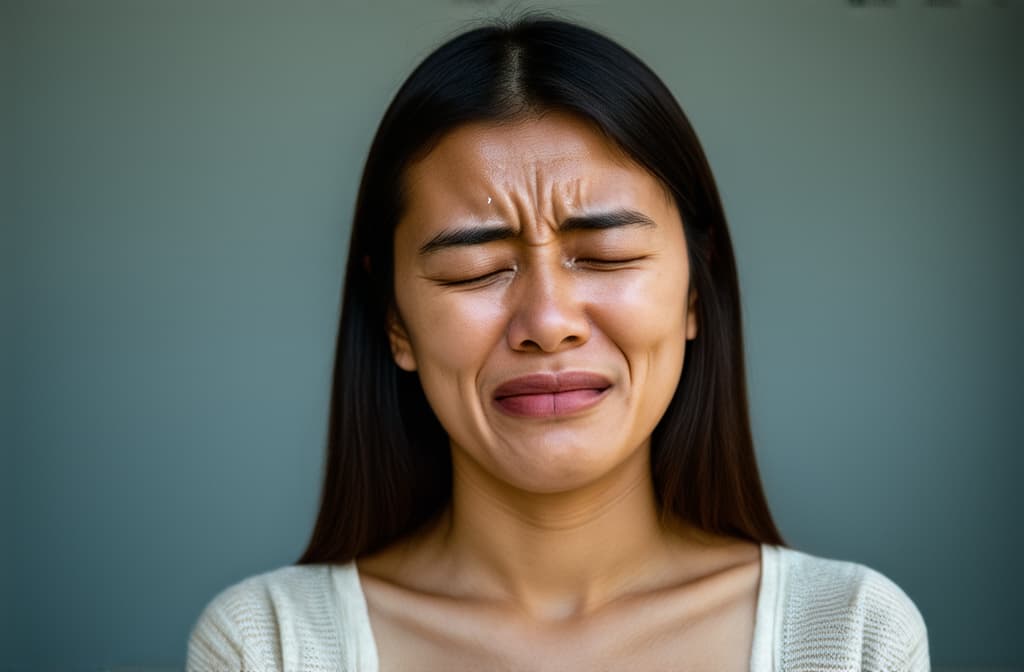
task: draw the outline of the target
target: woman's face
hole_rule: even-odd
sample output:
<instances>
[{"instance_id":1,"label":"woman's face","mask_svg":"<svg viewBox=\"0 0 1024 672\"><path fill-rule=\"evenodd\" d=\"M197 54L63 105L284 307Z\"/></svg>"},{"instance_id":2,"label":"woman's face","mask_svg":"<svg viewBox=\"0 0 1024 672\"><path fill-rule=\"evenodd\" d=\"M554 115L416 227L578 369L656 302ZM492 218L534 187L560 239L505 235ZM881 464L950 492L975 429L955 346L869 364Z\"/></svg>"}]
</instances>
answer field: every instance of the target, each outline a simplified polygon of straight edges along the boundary
<instances>
[{"instance_id":1,"label":"woman's face","mask_svg":"<svg viewBox=\"0 0 1024 672\"><path fill-rule=\"evenodd\" d=\"M686 245L680 216L669 194L652 175L632 162L586 122L566 114L552 113L510 125L475 123L457 128L406 172L407 206L394 238L396 310L389 330L395 361L404 370L417 371L428 401L449 435L456 464L467 459L498 480L530 493L563 492L593 483L648 448L650 435L671 400L682 370L686 340L696 337L695 294L689 292Z\"/></svg>"}]
</instances>

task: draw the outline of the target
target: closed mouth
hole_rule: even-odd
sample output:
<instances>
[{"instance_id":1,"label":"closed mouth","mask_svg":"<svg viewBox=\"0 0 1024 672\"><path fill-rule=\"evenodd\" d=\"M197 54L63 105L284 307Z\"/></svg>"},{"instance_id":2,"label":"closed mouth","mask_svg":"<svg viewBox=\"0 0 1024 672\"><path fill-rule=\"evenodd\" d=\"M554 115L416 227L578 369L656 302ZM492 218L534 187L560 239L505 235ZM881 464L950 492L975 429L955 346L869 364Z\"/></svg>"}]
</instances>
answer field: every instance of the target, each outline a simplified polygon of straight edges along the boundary
<instances>
[{"instance_id":1,"label":"closed mouth","mask_svg":"<svg viewBox=\"0 0 1024 672\"><path fill-rule=\"evenodd\" d=\"M494 403L499 410L509 415L531 417L557 416L571 414L590 408L598 403L612 386L611 381L599 374L583 371L536 373L514 378L503 383L494 392Z\"/></svg>"}]
</instances>

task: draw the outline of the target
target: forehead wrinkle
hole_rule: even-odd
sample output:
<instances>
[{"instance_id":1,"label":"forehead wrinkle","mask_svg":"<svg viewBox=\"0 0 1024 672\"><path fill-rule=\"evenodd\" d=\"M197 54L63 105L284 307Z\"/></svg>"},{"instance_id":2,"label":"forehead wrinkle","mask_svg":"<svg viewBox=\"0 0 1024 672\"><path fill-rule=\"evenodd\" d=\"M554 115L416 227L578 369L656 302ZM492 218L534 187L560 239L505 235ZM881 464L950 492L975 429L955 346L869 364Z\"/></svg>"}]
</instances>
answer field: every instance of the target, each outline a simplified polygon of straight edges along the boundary
<instances>
[{"instance_id":1,"label":"forehead wrinkle","mask_svg":"<svg viewBox=\"0 0 1024 672\"><path fill-rule=\"evenodd\" d=\"M547 209L541 199L548 194L543 185L543 171L539 169L536 163L532 164L533 180L533 201L535 205L538 222L538 228L543 220L543 214Z\"/></svg>"},{"instance_id":2,"label":"forehead wrinkle","mask_svg":"<svg viewBox=\"0 0 1024 672\"><path fill-rule=\"evenodd\" d=\"M563 198L563 204L569 212L579 212L583 211L587 195L586 180L576 175L565 188Z\"/></svg>"},{"instance_id":3,"label":"forehead wrinkle","mask_svg":"<svg viewBox=\"0 0 1024 672\"><path fill-rule=\"evenodd\" d=\"M536 172L531 167L524 166L520 167L519 174L514 176L508 176L503 186L511 205L515 220L507 223L517 230L520 239L526 240L532 237L531 232L537 228L531 223L542 219L538 203Z\"/></svg>"},{"instance_id":4,"label":"forehead wrinkle","mask_svg":"<svg viewBox=\"0 0 1024 672\"><path fill-rule=\"evenodd\" d=\"M553 235L557 234L563 220L581 210L582 186L586 179L575 172L565 170L566 165L573 166L578 165L575 157L561 155L544 160L539 166L533 165L533 203L529 204L535 217L526 221L531 222L539 240L548 240Z\"/></svg>"},{"instance_id":5,"label":"forehead wrinkle","mask_svg":"<svg viewBox=\"0 0 1024 672\"><path fill-rule=\"evenodd\" d=\"M673 195L665 186L614 143L593 147L589 140L549 145L543 134L526 124L512 127L513 132L522 132L517 140L510 143L503 138L489 137L494 128L485 125L457 130L425 157L411 166L408 185L431 204L429 210L435 223L449 221L453 206L480 223L497 219L518 230L521 237L547 239L567 217L582 213L595 204L587 200L596 193L617 192L619 184L616 169L641 170L656 182L667 205L675 206ZM445 183L442 194L431 194L430 181L444 171L441 164L449 167L454 163L469 178ZM486 203L493 195L495 203ZM463 151L468 142L470 152Z\"/></svg>"}]
</instances>

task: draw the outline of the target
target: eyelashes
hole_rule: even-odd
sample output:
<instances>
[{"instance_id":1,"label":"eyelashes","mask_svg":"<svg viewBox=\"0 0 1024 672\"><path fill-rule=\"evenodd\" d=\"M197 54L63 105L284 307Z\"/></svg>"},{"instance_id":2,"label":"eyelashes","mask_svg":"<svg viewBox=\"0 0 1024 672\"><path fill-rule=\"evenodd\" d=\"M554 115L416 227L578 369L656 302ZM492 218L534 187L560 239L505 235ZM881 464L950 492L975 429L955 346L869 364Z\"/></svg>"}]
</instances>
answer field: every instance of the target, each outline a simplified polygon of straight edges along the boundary
<instances>
[{"instance_id":1,"label":"eyelashes","mask_svg":"<svg viewBox=\"0 0 1024 672\"><path fill-rule=\"evenodd\" d=\"M567 259L562 266L567 270L584 270L605 271L618 270L645 259L647 255L634 257L609 259L591 258L581 258ZM499 280L504 276L513 275L518 271L517 265L506 268L498 269L490 272L468 278L436 281L439 285L447 287L458 287L487 286Z\"/></svg>"},{"instance_id":2,"label":"eyelashes","mask_svg":"<svg viewBox=\"0 0 1024 672\"><path fill-rule=\"evenodd\" d=\"M503 274L510 274L516 271L513 269L502 269L497 271L491 272L483 275L465 279L455 280L443 280L438 282L441 286L452 287L475 285L489 284Z\"/></svg>"}]
</instances>

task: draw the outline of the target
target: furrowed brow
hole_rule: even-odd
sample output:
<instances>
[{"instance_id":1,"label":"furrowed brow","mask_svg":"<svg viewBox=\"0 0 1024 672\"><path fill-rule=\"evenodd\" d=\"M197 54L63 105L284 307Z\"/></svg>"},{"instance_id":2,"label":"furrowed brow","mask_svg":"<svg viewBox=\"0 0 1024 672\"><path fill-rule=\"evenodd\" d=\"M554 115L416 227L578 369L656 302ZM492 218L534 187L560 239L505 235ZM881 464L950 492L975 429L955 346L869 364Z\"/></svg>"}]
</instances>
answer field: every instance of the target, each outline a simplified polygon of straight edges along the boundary
<instances>
[{"instance_id":1,"label":"furrowed brow","mask_svg":"<svg viewBox=\"0 0 1024 672\"><path fill-rule=\"evenodd\" d=\"M518 232L510 227L502 226L500 227L453 229L443 231L419 248L419 253L423 255L454 247L459 247L483 244L517 237Z\"/></svg>"},{"instance_id":2,"label":"furrowed brow","mask_svg":"<svg viewBox=\"0 0 1024 672\"><path fill-rule=\"evenodd\" d=\"M632 210L619 210L571 217L564 220L559 228L562 232L581 230L598 230L630 226L655 227L656 223L650 218L642 213Z\"/></svg>"},{"instance_id":3,"label":"furrowed brow","mask_svg":"<svg viewBox=\"0 0 1024 672\"><path fill-rule=\"evenodd\" d=\"M492 242L506 240L517 237L519 233L516 229L508 226L476 227L460 229L451 229L440 232L419 248L420 255L426 255L446 249L484 244ZM656 227L656 222L642 213L632 210L618 210L570 217L565 219L558 228L560 232L587 230L599 230L631 226L648 227Z\"/></svg>"}]
</instances>

